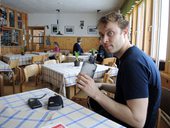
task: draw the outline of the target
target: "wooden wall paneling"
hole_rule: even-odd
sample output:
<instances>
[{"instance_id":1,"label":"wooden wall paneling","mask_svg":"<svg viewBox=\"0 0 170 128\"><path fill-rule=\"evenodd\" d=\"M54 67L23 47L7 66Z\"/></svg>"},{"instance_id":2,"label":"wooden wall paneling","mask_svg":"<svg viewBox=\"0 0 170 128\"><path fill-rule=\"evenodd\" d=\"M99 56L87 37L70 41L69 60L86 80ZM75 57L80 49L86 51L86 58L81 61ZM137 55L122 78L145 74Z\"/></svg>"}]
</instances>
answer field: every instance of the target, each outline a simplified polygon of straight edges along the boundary
<instances>
[{"instance_id":1,"label":"wooden wall paneling","mask_svg":"<svg viewBox=\"0 0 170 128\"><path fill-rule=\"evenodd\" d=\"M137 32L136 34L137 30L137 6L135 6L132 13L133 13L132 16L133 17L132 21L133 19L132 24L132 44L136 45L134 44L136 44L136 40Z\"/></svg>"},{"instance_id":2,"label":"wooden wall paneling","mask_svg":"<svg viewBox=\"0 0 170 128\"><path fill-rule=\"evenodd\" d=\"M144 49L142 50L144 50L146 54L150 55L151 53L151 39L152 25L152 14L153 0L148 0L150 1L146 1L145 6L146 6L145 10L146 8L145 13L145 21L144 36L144 44L143 42L144 46Z\"/></svg>"},{"instance_id":3,"label":"wooden wall paneling","mask_svg":"<svg viewBox=\"0 0 170 128\"><path fill-rule=\"evenodd\" d=\"M71 53L73 49L73 46L76 42L77 41L77 37L73 37L61 36L51 36L50 38L50 42L52 42L51 46L49 47L53 49L54 47L53 42L57 41L59 43L60 49L65 50L69 50ZM93 48L98 49L99 43L98 37L82 37L82 43L81 45L84 51L87 52L91 49Z\"/></svg>"},{"instance_id":4,"label":"wooden wall paneling","mask_svg":"<svg viewBox=\"0 0 170 128\"><path fill-rule=\"evenodd\" d=\"M168 74L162 73L161 74L161 83L163 87L170 89L170 78L168 78Z\"/></svg>"},{"instance_id":5,"label":"wooden wall paneling","mask_svg":"<svg viewBox=\"0 0 170 128\"><path fill-rule=\"evenodd\" d=\"M2 55L9 54L11 53L16 54L20 53L21 46L2 46L1 49L1 53Z\"/></svg>"},{"instance_id":6,"label":"wooden wall paneling","mask_svg":"<svg viewBox=\"0 0 170 128\"><path fill-rule=\"evenodd\" d=\"M99 41L98 37L87 37L86 39L85 37L85 42L86 43L82 44L82 46L85 52L87 52L93 48L97 50L99 46Z\"/></svg>"},{"instance_id":7,"label":"wooden wall paneling","mask_svg":"<svg viewBox=\"0 0 170 128\"><path fill-rule=\"evenodd\" d=\"M14 19L15 25L14 23L14 28L18 28L18 21L17 12L18 11L14 10L14 17L15 21Z\"/></svg>"},{"instance_id":8,"label":"wooden wall paneling","mask_svg":"<svg viewBox=\"0 0 170 128\"><path fill-rule=\"evenodd\" d=\"M170 89L170 62L166 61L165 64L165 70L163 71L161 71L161 80L162 86L163 86Z\"/></svg>"}]
</instances>

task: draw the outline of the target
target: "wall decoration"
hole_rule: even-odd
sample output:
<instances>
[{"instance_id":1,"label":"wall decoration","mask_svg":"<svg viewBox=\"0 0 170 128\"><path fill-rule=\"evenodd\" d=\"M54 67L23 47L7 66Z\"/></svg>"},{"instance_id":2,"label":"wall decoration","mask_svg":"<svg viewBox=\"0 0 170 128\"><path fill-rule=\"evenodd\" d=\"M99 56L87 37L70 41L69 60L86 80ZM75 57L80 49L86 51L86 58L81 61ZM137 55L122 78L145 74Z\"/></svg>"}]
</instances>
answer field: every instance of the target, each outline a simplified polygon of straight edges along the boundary
<instances>
[{"instance_id":1,"label":"wall decoration","mask_svg":"<svg viewBox=\"0 0 170 128\"><path fill-rule=\"evenodd\" d=\"M87 33L90 34L97 34L97 30L96 26L88 26L87 29Z\"/></svg>"},{"instance_id":2,"label":"wall decoration","mask_svg":"<svg viewBox=\"0 0 170 128\"><path fill-rule=\"evenodd\" d=\"M80 28L83 29L84 25L84 21L80 21Z\"/></svg>"},{"instance_id":3,"label":"wall decoration","mask_svg":"<svg viewBox=\"0 0 170 128\"><path fill-rule=\"evenodd\" d=\"M74 34L74 26L65 26L64 29L65 34Z\"/></svg>"},{"instance_id":4,"label":"wall decoration","mask_svg":"<svg viewBox=\"0 0 170 128\"><path fill-rule=\"evenodd\" d=\"M58 25L56 24L52 24L51 27L51 33L53 34L57 34L58 30Z\"/></svg>"}]
</instances>

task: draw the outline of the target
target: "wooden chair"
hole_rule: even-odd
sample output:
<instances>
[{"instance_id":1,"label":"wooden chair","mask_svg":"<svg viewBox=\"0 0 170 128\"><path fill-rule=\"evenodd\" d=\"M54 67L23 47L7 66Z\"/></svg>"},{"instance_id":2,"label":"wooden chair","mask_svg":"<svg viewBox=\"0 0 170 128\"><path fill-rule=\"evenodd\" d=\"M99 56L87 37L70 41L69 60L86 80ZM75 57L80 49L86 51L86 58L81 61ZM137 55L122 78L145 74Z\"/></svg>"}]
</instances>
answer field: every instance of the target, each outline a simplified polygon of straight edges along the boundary
<instances>
[{"instance_id":1,"label":"wooden chair","mask_svg":"<svg viewBox=\"0 0 170 128\"><path fill-rule=\"evenodd\" d=\"M42 59L43 63L48 60L49 56L48 54L44 55L43 56L43 61Z\"/></svg>"},{"instance_id":2,"label":"wooden chair","mask_svg":"<svg viewBox=\"0 0 170 128\"><path fill-rule=\"evenodd\" d=\"M59 61L54 59L50 60L44 61L44 64L54 64L59 63Z\"/></svg>"},{"instance_id":3,"label":"wooden chair","mask_svg":"<svg viewBox=\"0 0 170 128\"><path fill-rule=\"evenodd\" d=\"M114 84L116 81L116 77L111 77L110 73L111 69L110 67L104 75L103 80L102 82L105 83ZM106 94L106 95L110 97L114 97L114 93L108 92L104 90L101 91Z\"/></svg>"},{"instance_id":4,"label":"wooden chair","mask_svg":"<svg viewBox=\"0 0 170 128\"><path fill-rule=\"evenodd\" d=\"M57 56L56 60L60 61L58 62L61 63L62 63L66 61L66 55L59 54L61 55Z\"/></svg>"},{"instance_id":5,"label":"wooden chair","mask_svg":"<svg viewBox=\"0 0 170 128\"><path fill-rule=\"evenodd\" d=\"M75 94L72 98L73 101L83 106L88 107L87 103L88 101L88 97L83 91L79 89L78 91L75 85L74 90L74 94ZM109 72L111 69L107 69L109 70L104 74L103 81L105 83L114 83L114 82L111 78ZM109 96L113 96L114 95L108 92L104 91L102 92Z\"/></svg>"},{"instance_id":6,"label":"wooden chair","mask_svg":"<svg viewBox=\"0 0 170 128\"><path fill-rule=\"evenodd\" d=\"M36 86L38 85L38 80L40 73L40 68L38 64L32 64L27 66L23 69L23 81L21 85L21 89L20 87L22 93L22 91L23 91L25 87L25 83L28 82L29 78L35 76L36 80L36 84L35 82Z\"/></svg>"},{"instance_id":7,"label":"wooden chair","mask_svg":"<svg viewBox=\"0 0 170 128\"><path fill-rule=\"evenodd\" d=\"M44 58L44 56L42 55L36 55L38 56L33 56L32 59L32 64L36 63L37 64L43 64Z\"/></svg>"},{"instance_id":8,"label":"wooden chair","mask_svg":"<svg viewBox=\"0 0 170 128\"><path fill-rule=\"evenodd\" d=\"M116 62L116 58L114 57L110 57L112 58L107 58L103 59L102 64L103 65L115 67L117 67Z\"/></svg>"},{"instance_id":9,"label":"wooden chair","mask_svg":"<svg viewBox=\"0 0 170 128\"><path fill-rule=\"evenodd\" d=\"M21 77L21 68L19 66L19 59L15 59L17 60L10 60L8 64L9 64L9 65L12 70L12 75L13 89L13 93L15 93L15 87L17 79L17 77L20 85Z\"/></svg>"},{"instance_id":10,"label":"wooden chair","mask_svg":"<svg viewBox=\"0 0 170 128\"><path fill-rule=\"evenodd\" d=\"M3 85L4 87L3 79L3 75L0 74L0 96L3 96L4 94L4 88Z\"/></svg>"},{"instance_id":11,"label":"wooden chair","mask_svg":"<svg viewBox=\"0 0 170 128\"><path fill-rule=\"evenodd\" d=\"M167 88L162 87L162 92L161 103L158 113L157 124L157 128L170 128L170 109L169 111L170 107L170 101L169 103L170 99L170 90Z\"/></svg>"},{"instance_id":12,"label":"wooden chair","mask_svg":"<svg viewBox=\"0 0 170 128\"><path fill-rule=\"evenodd\" d=\"M104 74L103 81L105 83L114 83L114 81L111 77L109 72L107 72Z\"/></svg>"},{"instance_id":13,"label":"wooden chair","mask_svg":"<svg viewBox=\"0 0 170 128\"><path fill-rule=\"evenodd\" d=\"M170 61L166 61L165 64L165 68L164 72L169 73L170 73Z\"/></svg>"}]
</instances>

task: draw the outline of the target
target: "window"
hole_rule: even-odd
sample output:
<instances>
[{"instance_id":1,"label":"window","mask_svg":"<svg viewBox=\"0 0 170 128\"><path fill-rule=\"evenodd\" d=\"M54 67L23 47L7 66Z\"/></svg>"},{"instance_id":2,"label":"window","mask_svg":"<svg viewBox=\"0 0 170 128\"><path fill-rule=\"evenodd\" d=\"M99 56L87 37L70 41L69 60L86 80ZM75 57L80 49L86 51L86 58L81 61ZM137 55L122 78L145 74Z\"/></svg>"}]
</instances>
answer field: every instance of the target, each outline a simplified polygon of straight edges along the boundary
<instances>
[{"instance_id":1,"label":"window","mask_svg":"<svg viewBox=\"0 0 170 128\"><path fill-rule=\"evenodd\" d=\"M143 0L138 6L138 10L137 25L137 37L136 44L138 47L139 48L142 50L143 48L143 40L144 30L143 32L144 28L144 18L145 20L144 16L145 18L144 11L144 6L145 4Z\"/></svg>"},{"instance_id":2,"label":"window","mask_svg":"<svg viewBox=\"0 0 170 128\"><path fill-rule=\"evenodd\" d=\"M167 41L168 35L167 37L168 31L168 27L169 11L169 0L154 0L153 9L153 18L152 39L152 43L151 56L157 60L159 57L159 60L166 60L167 45ZM160 46L161 44L161 48Z\"/></svg>"},{"instance_id":3,"label":"window","mask_svg":"<svg viewBox=\"0 0 170 128\"><path fill-rule=\"evenodd\" d=\"M162 60L166 60L167 43L167 41L168 35L167 37L168 31L168 27L169 11L169 0L162 0L162 4L161 17L161 21L160 36L160 43L161 47L159 47L159 59Z\"/></svg>"}]
</instances>

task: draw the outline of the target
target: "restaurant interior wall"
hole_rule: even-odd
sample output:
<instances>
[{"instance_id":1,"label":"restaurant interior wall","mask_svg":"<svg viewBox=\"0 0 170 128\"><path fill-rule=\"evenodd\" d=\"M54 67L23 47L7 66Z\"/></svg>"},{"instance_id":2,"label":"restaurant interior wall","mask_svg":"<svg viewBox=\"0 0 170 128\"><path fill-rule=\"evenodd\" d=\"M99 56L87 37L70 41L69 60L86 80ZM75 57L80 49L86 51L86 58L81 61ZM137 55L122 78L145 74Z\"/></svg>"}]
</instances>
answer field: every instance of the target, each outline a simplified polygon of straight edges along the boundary
<instances>
[{"instance_id":1,"label":"restaurant interior wall","mask_svg":"<svg viewBox=\"0 0 170 128\"><path fill-rule=\"evenodd\" d=\"M99 35L96 33L89 34L87 31L87 27L92 26L92 27L96 26L97 22L97 21L101 15L96 15L96 13L89 13L91 14L83 13L74 13L76 14L68 13L62 13L60 14L59 25L59 29L61 33L65 36L91 36L95 37ZM55 14L45 14L35 13L33 14L28 14L28 26L43 26L48 25L49 27L49 29L46 29L46 35L55 36L59 36L57 35L52 33L51 29L51 25L57 25L57 15ZM73 26L74 28L74 30L72 34L65 34L64 29L65 26ZM82 30L80 26L80 21L84 21L84 26Z\"/></svg>"}]
</instances>

